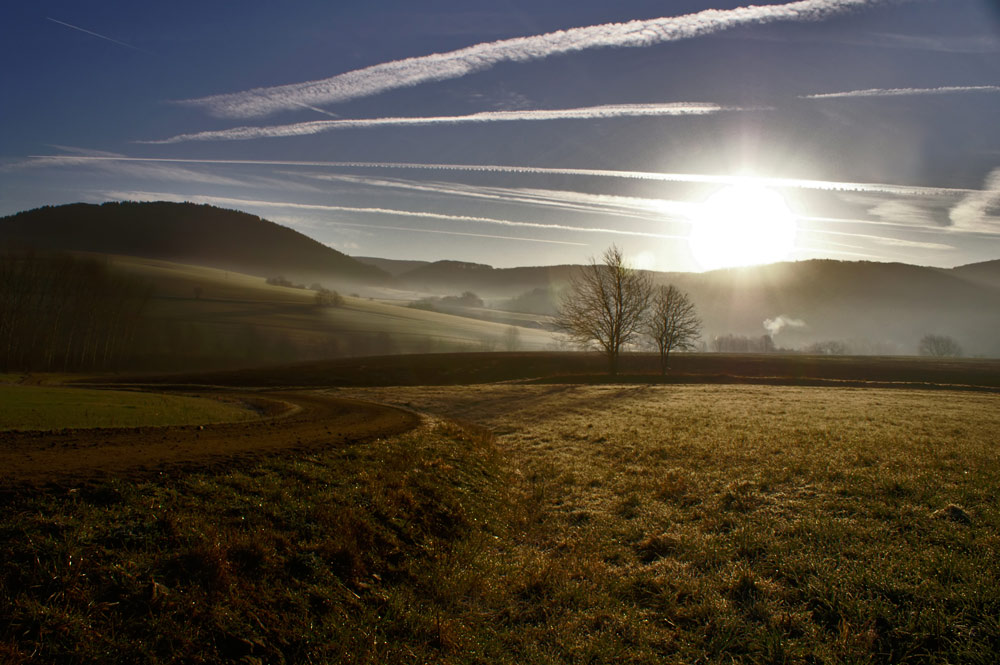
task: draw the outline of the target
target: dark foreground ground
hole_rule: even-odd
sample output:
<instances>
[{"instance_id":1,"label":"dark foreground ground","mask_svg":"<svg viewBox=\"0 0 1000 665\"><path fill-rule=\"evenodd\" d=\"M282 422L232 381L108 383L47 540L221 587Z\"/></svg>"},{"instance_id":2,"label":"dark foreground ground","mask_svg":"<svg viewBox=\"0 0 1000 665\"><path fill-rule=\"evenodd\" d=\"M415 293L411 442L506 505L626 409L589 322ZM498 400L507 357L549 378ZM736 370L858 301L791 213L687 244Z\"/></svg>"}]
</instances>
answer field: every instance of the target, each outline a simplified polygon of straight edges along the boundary
<instances>
[{"instance_id":1,"label":"dark foreground ground","mask_svg":"<svg viewBox=\"0 0 1000 665\"><path fill-rule=\"evenodd\" d=\"M493 383L512 380L558 383L656 382L677 383L769 383L789 385L855 384L859 385L962 389L1000 389L1000 359L937 359L912 357L824 356L769 354L676 354L670 360L670 369L665 377L660 375L659 358L656 354L623 354L618 378L608 378L606 359L597 353L550 352L488 353L484 352L381 356L335 360L221 372L134 377L109 377L100 381L233 386L333 386L450 385Z\"/></svg>"}]
</instances>

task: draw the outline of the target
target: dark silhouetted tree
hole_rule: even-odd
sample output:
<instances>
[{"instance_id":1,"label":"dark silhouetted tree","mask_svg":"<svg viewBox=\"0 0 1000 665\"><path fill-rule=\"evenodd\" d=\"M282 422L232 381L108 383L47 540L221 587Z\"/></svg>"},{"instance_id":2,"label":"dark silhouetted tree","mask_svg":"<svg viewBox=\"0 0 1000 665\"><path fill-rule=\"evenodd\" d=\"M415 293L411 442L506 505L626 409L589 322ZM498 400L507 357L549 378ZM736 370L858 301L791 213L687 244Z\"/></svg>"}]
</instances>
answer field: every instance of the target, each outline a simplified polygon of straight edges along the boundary
<instances>
[{"instance_id":1,"label":"dark silhouetted tree","mask_svg":"<svg viewBox=\"0 0 1000 665\"><path fill-rule=\"evenodd\" d=\"M962 351L959 345L952 337L943 335L928 334L921 339L918 346L918 353L923 356L940 357L957 357L962 355Z\"/></svg>"},{"instance_id":2,"label":"dark silhouetted tree","mask_svg":"<svg viewBox=\"0 0 1000 665\"><path fill-rule=\"evenodd\" d=\"M695 343L700 335L702 323L689 296L672 285L662 286L652 292L651 302L644 329L646 333L656 344L660 357L661 374L666 375L668 367L669 355L672 350L689 350L695 348Z\"/></svg>"},{"instance_id":3,"label":"dark silhouetted tree","mask_svg":"<svg viewBox=\"0 0 1000 665\"><path fill-rule=\"evenodd\" d=\"M651 283L648 276L628 265L621 249L613 245L604 252L600 264L594 258L573 277L557 316L557 325L577 344L584 347L598 346L607 357L611 376L617 375L619 357L622 347L633 341L640 331L651 296Z\"/></svg>"}]
</instances>

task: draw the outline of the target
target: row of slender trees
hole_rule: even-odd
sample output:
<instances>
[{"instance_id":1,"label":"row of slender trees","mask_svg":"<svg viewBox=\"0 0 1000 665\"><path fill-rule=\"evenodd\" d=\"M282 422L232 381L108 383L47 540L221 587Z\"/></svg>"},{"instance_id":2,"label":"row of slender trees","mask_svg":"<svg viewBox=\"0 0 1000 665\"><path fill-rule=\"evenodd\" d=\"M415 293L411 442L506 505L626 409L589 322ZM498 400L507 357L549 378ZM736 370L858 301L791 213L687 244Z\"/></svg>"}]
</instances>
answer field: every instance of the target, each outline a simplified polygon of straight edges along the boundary
<instances>
[{"instance_id":1,"label":"row of slender trees","mask_svg":"<svg viewBox=\"0 0 1000 665\"><path fill-rule=\"evenodd\" d=\"M111 271L106 264L100 261L61 256L10 253L0 258L0 361L0 370L57 371L114 369L125 364L132 354L143 317L143 310L151 294L149 285L138 279Z\"/></svg>"},{"instance_id":2,"label":"row of slender trees","mask_svg":"<svg viewBox=\"0 0 1000 665\"><path fill-rule=\"evenodd\" d=\"M622 348L645 335L659 348L661 373L666 374L671 350L691 350L700 335L702 323L689 296L672 285L654 287L648 274L629 266L621 249L613 245L603 253L600 263L594 258L574 276L562 301L556 321L558 326L576 343L585 347L598 346L608 359L610 375L617 375L619 358Z\"/></svg>"}]
</instances>

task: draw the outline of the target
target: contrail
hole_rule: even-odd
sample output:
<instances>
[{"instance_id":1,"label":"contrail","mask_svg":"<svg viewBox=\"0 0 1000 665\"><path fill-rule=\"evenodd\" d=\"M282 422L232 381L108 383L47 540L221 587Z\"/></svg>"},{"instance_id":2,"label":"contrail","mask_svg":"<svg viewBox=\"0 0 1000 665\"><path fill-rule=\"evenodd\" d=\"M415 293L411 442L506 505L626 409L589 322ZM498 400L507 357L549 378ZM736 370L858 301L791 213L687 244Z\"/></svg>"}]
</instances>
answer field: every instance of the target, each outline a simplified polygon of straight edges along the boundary
<instances>
[{"instance_id":1,"label":"contrail","mask_svg":"<svg viewBox=\"0 0 1000 665\"><path fill-rule=\"evenodd\" d=\"M392 230L406 232L412 232L459 236L475 237L493 239L511 240L540 243L565 245L576 246L589 246L585 243L581 243L512 236L506 236L428 229L420 229L409 227L364 224L335 221L327 224L334 226L369 228L384 230Z\"/></svg>"},{"instance_id":2,"label":"contrail","mask_svg":"<svg viewBox=\"0 0 1000 665\"><path fill-rule=\"evenodd\" d=\"M877 88L807 95L801 95L799 99L822 99L868 97L918 96L925 95L936 95L990 92L995 93L1000 91L1000 86L990 85L980 86L948 86L929 88L895 88L881 89Z\"/></svg>"},{"instance_id":3,"label":"contrail","mask_svg":"<svg viewBox=\"0 0 1000 665\"><path fill-rule=\"evenodd\" d=\"M727 10L711 9L685 15L581 27L530 36L476 44L462 49L386 62L319 80L186 100L180 103L204 107L217 116L239 118L260 117L295 108L301 104L320 105L342 102L427 83L455 79L486 70L505 62L529 62L563 54L602 48L639 48L708 35L743 26L788 21L818 21L856 9L883 3L888 0L801 0L779 5L746 6Z\"/></svg>"},{"instance_id":4,"label":"contrail","mask_svg":"<svg viewBox=\"0 0 1000 665\"><path fill-rule=\"evenodd\" d=\"M549 224L482 217L374 207L359 207L243 199L226 197L206 196L199 195L183 199L187 201L209 203L322 211L401 216L418 218L477 223L544 230L548 230L644 237L663 239L686 239L686 236L652 233L595 227L582 227L560 224ZM122 194L121 198L132 200L177 200L177 195L146 192L116 192L113 194Z\"/></svg>"},{"instance_id":5,"label":"contrail","mask_svg":"<svg viewBox=\"0 0 1000 665\"><path fill-rule=\"evenodd\" d=\"M156 55L143 49L124 42L122 42L106 36L50 17L46 17L47 20L58 24L113 43L150 55Z\"/></svg>"},{"instance_id":6,"label":"contrail","mask_svg":"<svg viewBox=\"0 0 1000 665\"><path fill-rule=\"evenodd\" d=\"M135 141L142 144L170 144L191 141L226 140L247 140L265 138L306 136L334 130L408 126L414 127L436 125L474 124L498 122L562 120L573 119L603 119L629 117L652 117L706 115L724 111L769 110L762 108L747 109L721 106L709 103L655 103L651 104L622 104L566 109L552 109L505 111L490 111L458 116L392 117L309 121L284 125L261 127L243 127L184 134L160 140ZM328 113L317 108L303 104L297 104L319 112Z\"/></svg>"},{"instance_id":7,"label":"contrail","mask_svg":"<svg viewBox=\"0 0 1000 665\"><path fill-rule=\"evenodd\" d=\"M335 174L303 174L308 178L325 181L355 184L370 187L383 187L446 196L456 196L495 201L507 204L517 204L557 208L561 210L626 217L648 221L662 222L669 215L685 217L699 204L670 200L609 195L560 190L482 186L437 182L426 182ZM283 172L292 176L295 172Z\"/></svg>"},{"instance_id":8,"label":"contrail","mask_svg":"<svg viewBox=\"0 0 1000 665\"><path fill-rule=\"evenodd\" d=\"M908 240L884 236L836 231L820 229L809 229L809 232L814 233L854 238L861 238L885 245L914 248L949 251L955 249L955 247L947 244Z\"/></svg>"},{"instance_id":9,"label":"contrail","mask_svg":"<svg viewBox=\"0 0 1000 665\"><path fill-rule=\"evenodd\" d=\"M62 162L77 164L89 161L156 162L200 164L345 168L365 168L431 170L572 176L631 179L666 182L729 185L756 185L764 187L791 188L831 191L880 193L907 196L953 196L979 193L981 189L951 188L869 183L724 175L716 175L594 169L498 165L387 162L272 160L205 159L59 155L31 155L29 159L46 160L55 166Z\"/></svg>"}]
</instances>

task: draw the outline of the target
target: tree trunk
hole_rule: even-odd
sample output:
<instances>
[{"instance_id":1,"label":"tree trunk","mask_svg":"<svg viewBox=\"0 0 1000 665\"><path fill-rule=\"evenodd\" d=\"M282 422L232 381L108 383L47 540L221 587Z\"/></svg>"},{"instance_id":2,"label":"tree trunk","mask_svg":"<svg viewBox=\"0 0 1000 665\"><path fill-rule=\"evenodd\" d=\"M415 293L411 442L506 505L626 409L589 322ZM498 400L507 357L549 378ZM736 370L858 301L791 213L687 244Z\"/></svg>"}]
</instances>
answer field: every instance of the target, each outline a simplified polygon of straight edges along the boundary
<instances>
[{"instance_id":1,"label":"tree trunk","mask_svg":"<svg viewBox=\"0 0 1000 665\"><path fill-rule=\"evenodd\" d=\"M610 376L614 377L618 375L619 354L616 352L608 352L609 366L609 372Z\"/></svg>"}]
</instances>

